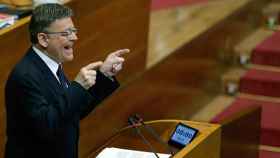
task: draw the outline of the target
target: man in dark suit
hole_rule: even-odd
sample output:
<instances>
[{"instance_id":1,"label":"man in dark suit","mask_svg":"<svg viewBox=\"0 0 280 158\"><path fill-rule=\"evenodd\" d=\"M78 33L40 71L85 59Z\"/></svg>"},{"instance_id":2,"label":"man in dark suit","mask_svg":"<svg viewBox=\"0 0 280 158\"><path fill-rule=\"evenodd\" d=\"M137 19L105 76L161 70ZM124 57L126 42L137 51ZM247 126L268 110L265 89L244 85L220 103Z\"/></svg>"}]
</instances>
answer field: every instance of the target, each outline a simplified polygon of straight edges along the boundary
<instances>
[{"instance_id":1,"label":"man in dark suit","mask_svg":"<svg viewBox=\"0 0 280 158\"><path fill-rule=\"evenodd\" d=\"M104 62L94 62L82 68L73 82L69 82L66 78L61 68L62 63L73 60L73 47L74 43L77 39L77 31L71 19L72 14L72 10L67 7L57 4L44 4L34 9L29 28L31 38L32 46L14 68L10 74L5 87L5 92L7 119L7 140L5 154L5 158L78 158L79 120L84 117L95 108L95 106L114 91L119 85L114 77L121 69L124 59L121 55L130 51L127 49L119 50L108 55Z\"/></svg>"}]
</instances>

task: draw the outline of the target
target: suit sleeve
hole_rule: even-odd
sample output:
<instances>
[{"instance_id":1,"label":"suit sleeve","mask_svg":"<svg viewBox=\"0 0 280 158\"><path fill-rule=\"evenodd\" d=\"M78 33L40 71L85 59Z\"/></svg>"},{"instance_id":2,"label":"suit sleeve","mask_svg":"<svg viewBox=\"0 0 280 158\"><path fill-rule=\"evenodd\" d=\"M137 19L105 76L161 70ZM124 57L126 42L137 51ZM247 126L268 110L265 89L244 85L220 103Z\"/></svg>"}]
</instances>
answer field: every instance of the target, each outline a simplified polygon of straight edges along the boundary
<instances>
[{"instance_id":1,"label":"suit sleeve","mask_svg":"<svg viewBox=\"0 0 280 158\"><path fill-rule=\"evenodd\" d=\"M27 126L33 129L38 136L43 139L50 139L54 138L55 134L66 125L72 122L75 117L77 118L78 114L86 107L93 98L86 90L77 83L73 82L64 93L55 97L55 101L53 103L49 103L42 93L43 93L41 89L40 84L28 76L23 76L19 80L15 80L10 84L13 87L10 93L16 93L16 97L18 101L20 108L23 108L24 115L28 118ZM15 96L15 94L10 94L10 96Z\"/></svg>"},{"instance_id":2,"label":"suit sleeve","mask_svg":"<svg viewBox=\"0 0 280 158\"><path fill-rule=\"evenodd\" d=\"M99 71L97 71L97 73L96 84L93 86L88 90L90 94L91 94L93 98L91 102L81 111L80 119L82 119L88 115L96 106L114 92L120 85L116 78L115 77L111 78L106 77L104 74Z\"/></svg>"}]
</instances>

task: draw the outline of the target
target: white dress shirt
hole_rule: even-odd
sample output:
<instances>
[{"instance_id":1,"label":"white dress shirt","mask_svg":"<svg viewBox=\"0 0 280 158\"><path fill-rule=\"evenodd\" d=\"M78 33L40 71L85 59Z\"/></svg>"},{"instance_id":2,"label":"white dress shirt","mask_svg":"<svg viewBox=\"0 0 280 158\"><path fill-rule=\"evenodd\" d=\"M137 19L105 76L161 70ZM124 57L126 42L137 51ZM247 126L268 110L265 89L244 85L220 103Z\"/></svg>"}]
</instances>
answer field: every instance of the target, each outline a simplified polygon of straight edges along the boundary
<instances>
[{"instance_id":1,"label":"white dress shirt","mask_svg":"<svg viewBox=\"0 0 280 158\"><path fill-rule=\"evenodd\" d=\"M60 82L58 77L56 73L58 69L59 65L59 63L58 63L49 57L40 50L34 46L32 48L35 52L45 63L48 67L59 82Z\"/></svg>"}]
</instances>

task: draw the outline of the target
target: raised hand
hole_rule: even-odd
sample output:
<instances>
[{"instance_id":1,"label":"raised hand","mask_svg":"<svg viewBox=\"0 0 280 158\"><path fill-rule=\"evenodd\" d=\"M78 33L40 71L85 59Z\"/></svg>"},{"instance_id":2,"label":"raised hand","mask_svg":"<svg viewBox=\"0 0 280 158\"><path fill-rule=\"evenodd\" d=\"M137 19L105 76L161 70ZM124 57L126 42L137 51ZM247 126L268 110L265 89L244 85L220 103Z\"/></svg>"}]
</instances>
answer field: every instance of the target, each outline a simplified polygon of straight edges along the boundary
<instances>
[{"instance_id":1,"label":"raised hand","mask_svg":"<svg viewBox=\"0 0 280 158\"><path fill-rule=\"evenodd\" d=\"M80 69L80 71L76 77L75 80L77 82L83 87L86 89L88 89L93 86L96 82L96 78L97 72L95 71L99 69L102 64L103 66L103 62L99 61L97 62L95 62L91 63L84 67Z\"/></svg>"},{"instance_id":2,"label":"raised hand","mask_svg":"<svg viewBox=\"0 0 280 158\"><path fill-rule=\"evenodd\" d=\"M123 62L126 60L121 56L130 52L130 50L128 49L120 49L122 50L118 50L109 54L102 65L100 67L100 71L107 76L113 76L117 74L122 68Z\"/></svg>"}]
</instances>

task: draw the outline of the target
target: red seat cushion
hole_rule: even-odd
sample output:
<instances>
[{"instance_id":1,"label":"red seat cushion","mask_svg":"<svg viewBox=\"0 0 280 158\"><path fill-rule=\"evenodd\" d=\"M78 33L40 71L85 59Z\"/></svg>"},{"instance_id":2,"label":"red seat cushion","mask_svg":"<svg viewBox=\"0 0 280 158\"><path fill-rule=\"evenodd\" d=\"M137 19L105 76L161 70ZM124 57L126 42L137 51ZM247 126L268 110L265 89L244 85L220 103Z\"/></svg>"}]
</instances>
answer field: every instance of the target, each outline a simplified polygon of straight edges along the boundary
<instances>
[{"instance_id":1,"label":"red seat cushion","mask_svg":"<svg viewBox=\"0 0 280 158\"><path fill-rule=\"evenodd\" d=\"M280 85L280 72L275 72L260 70L253 69L249 69L244 76L241 77L240 82L239 91L245 93L260 95L276 97L280 97L280 91L279 93Z\"/></svg>"},{"instance_id":2,"label":"red seat cushion","mask_svg":"<svg viewBox=\"0 0 280 158\"><path fill-rule=\"evenodd\" d=\"M280 31L276 32L265 40L256 46L256 47L253 51L251 59L253 64L267 65L280 66L280 49L279 45L280 37Z\"/></svg>"},{"instance_id":3,"label":"red seat cushion","mask_svg":"<svg viewBox=\"0 0 280 158\"><path fill-rule=\"evenodd\" d=\"M278 152L274 152L262 150L260 150L260 156L258 157L263 158L280 158L280 153Z\"/></svg>"},{"instance_id":4,"label":"red seat cushion","mask_svg":"<svg viewBox=\"0 0 280 158\"><path fill-rule=\"evenodd\" d=\"M211 122L218 123L231 115L238 112L247 107L258 105L262 107L261 134L261 144L268 145L276 146L280 146L280 122L279 124L280 116L280 103L275 103L255 100L242 98L237 98L229 107L219 114L213 118Z\"/></svg>"}]
</instances>

